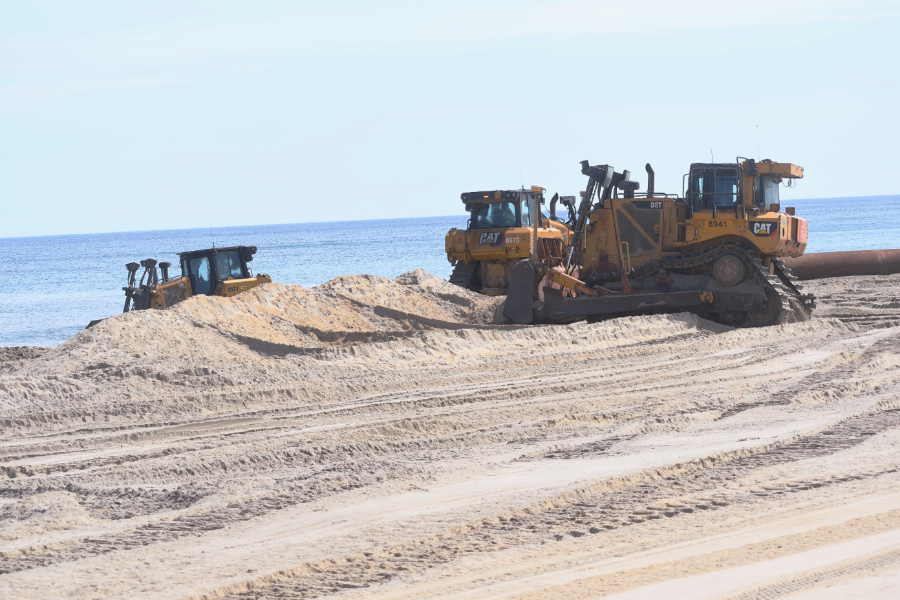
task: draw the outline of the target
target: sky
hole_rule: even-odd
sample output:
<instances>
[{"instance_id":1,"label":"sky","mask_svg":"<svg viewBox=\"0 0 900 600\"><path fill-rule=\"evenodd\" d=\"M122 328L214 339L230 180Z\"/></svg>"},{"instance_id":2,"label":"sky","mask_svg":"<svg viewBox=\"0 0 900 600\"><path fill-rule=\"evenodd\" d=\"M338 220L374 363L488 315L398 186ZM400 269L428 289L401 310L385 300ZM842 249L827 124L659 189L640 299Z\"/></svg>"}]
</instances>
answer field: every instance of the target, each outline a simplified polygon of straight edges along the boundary
<instances>
[{"instance_id":1,"label":"sky","mask_svg":"<svg viewBox=\"0 0 900 600\"><path fill-rule=\"evenodd\" d=\"M152 2L20 1L0 1L0 237L450 215L462 214L460 192L542 185L552 194L575 195L585 186L580 160L627 169L645 186L644 164L654 165L657 191L682 194L682 177L692 162L730 162L738 155L801 164L806 176L781 198L820 198L898 194L900 154L900 0L606 1L305 2L156 0Z\"/></svg>"}]
</instances>

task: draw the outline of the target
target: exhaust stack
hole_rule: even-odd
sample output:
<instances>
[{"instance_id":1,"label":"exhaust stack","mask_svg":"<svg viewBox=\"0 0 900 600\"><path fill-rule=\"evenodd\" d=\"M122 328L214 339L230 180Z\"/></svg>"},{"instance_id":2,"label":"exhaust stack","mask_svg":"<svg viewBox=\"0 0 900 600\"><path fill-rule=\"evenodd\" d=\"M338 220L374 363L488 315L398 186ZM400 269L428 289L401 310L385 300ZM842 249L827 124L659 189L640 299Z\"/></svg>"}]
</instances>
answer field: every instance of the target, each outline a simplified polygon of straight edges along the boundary
<instances>
[{"instance_id":1,"label":"exhaust stack","mask_svg":"<svg viewBox=\"0 0 900 600\"><path fill-rule=\"evenodd\" d=\"M654 195L655 187L655 173L653 169L648 162L645 167L648 175L647 192L648 199Z\"/></svg>"}]
</instances>

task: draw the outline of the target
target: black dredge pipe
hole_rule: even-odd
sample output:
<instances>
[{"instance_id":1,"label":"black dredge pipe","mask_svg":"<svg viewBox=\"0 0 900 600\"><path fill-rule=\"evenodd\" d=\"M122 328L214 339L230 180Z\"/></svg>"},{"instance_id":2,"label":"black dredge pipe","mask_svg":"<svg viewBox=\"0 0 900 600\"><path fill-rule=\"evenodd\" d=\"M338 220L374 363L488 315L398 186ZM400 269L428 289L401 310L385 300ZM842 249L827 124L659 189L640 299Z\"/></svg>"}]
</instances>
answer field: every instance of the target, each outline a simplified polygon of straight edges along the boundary
<instances>
[{"instance_id":1,"label":"black dredge pipe","mask_svg":"<svg viewBox=\"0 0 900 600\"><path fill-rule=\"evenodd\" d=\"M900 249L813 253L794 258L782 258L784 265L792 270L792 274L802 280L807 280L846 276L883 275L900 273Z\"/></svg>"}]
</instances>

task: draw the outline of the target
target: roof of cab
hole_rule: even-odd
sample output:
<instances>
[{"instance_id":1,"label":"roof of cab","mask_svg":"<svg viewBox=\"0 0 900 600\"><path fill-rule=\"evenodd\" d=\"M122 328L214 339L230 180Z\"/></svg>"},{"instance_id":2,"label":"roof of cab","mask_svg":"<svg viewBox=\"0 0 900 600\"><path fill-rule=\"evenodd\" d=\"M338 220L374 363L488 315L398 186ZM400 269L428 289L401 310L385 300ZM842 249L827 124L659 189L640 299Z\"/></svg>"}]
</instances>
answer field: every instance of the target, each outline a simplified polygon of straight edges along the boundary
<instances>
[{"instance_id":1,"label":"roof of cab","mask_svg":"<svg viewBox=\"0 0 900 600\"><path fill-rule=\"evenodd\" d=\"M217 247L183 252L176 254L179 256L185 256L204 253L224 251L231 250L240 250L244 248L248 248L251 249L251 254L255 254L257 251L257 246L232 246L230 247Z\"/></svg>"},{"instance_id":2,"label":"roof of cab","mask_svg":"<svg viewBox=\"0 0 900 600\"><path fill-rule=\"evenodd\" d=\"M519 194L525 190L493 190L491 191L481 191L469 192L461 194L461 200L466 204L490 204L514 201L519 200Z\"/></svg>"}]
</instances>

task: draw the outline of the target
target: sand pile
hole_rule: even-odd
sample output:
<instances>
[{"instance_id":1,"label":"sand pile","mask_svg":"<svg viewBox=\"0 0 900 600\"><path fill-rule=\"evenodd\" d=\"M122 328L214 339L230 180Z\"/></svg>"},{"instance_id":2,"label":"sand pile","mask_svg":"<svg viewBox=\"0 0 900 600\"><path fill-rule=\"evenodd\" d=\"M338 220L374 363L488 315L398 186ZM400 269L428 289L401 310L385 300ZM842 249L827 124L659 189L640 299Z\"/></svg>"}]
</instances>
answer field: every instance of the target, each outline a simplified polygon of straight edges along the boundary
<instances>
[{"instance_id":1,"label":"sand pile","mask_svg":"<svg viewBox=\"0 0 900 600\"><path fill-rule=\"evenodd\" d=\"M270 285L231 300L202 297L173 309L117 316L49 351L12 350L0 365L0 598L448 598L593 598L621 592L631 597L777 597L802 591L811 597L893 596L900 587L900 323L900 276L822 280L807 286L820 300L812 320L763 329L733 329L685 314L622 318L599 323L518 328L489 325L498 300L476 296L420 271L391 280L365 276L343 277L313 289Z\"/></svg>"},{"instance_id":2,"label":"sand pile","mask_svg":"<svg viewBox=\"0 0 900 600\"><path fill-rule=\"evenodd\" d=\"M249 357L241 348L251 346L252 351L284 351L326 347L348 343L394 339L415 331L452 328L453 324L490 325L500 300L472 293L419 269L392 280L368 275L343 276L311 289L274 283L263 285L233 298L201 296L192 298L166 311L142 311L114 316L79 334L47 354L48 365L63 371L82 368L88 364L125 365L143 359L181 366L199 360L215 363ZM23 349L18 352L9 351L9 363L24 356L30 349Z\"/></svg>"},{"instance_id":3,"label":"sand pile","mask_svg":"<svg viewBox=\"0 0 900 600\"><path fill-rule=\"evenodd\" d=\"M147 310L117 315L103 321L51 350L22 348L8 349L0 358L0 373L8 375L0 384L0 411L6 411L7 428L32 422L66 424L74 420L114 419L127 414L174 414L184 411L210 411L222 406L220 388L239 390L240 401L229 400L235 407L260 400L250 388L256 383L280 377L266 364L269 358L320 356L323 351L356 345L414 338L429 331L500 327L491 324L501 299L477 295L419 269L391 279L366 275L343 276L312 289L268 283L232 298L198 296L164 311ZM308 393L294 388L280 391L285 399ZM319 369L315 362L308 369L313 378ZM276 365L275 372L286 366Z\"/></svg>"}]
</instances>

